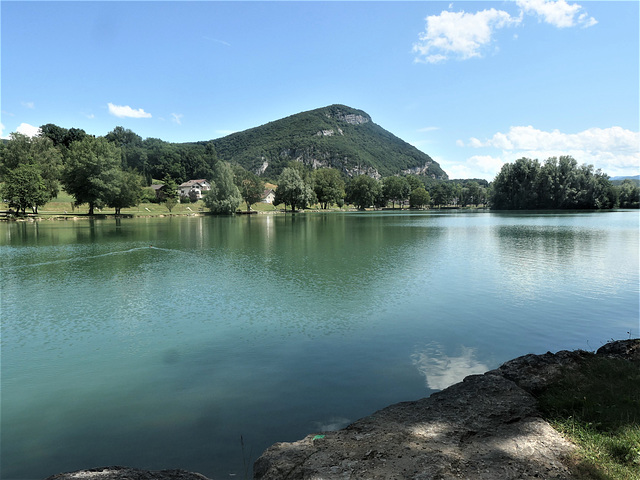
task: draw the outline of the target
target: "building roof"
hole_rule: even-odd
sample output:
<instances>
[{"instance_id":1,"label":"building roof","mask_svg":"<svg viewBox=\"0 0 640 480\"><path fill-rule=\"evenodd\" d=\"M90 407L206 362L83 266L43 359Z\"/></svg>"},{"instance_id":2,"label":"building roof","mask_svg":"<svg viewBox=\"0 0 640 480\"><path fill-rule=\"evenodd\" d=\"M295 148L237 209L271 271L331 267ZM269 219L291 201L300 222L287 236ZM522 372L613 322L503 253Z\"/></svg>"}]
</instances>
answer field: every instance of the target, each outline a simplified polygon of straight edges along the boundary
<instances>
[{"instance_id":1,"label":"building roof","mask_svg":"<svg viewBox=\"0 0 640 480\"><path fill-rule=\"evenodd\" d=\"M199 179L197 180L189 180L179 185L179 187L189 187L202 185L206 183L206 184L210 183L207 180L203 179Z\"/></svg>"}]
</instances>

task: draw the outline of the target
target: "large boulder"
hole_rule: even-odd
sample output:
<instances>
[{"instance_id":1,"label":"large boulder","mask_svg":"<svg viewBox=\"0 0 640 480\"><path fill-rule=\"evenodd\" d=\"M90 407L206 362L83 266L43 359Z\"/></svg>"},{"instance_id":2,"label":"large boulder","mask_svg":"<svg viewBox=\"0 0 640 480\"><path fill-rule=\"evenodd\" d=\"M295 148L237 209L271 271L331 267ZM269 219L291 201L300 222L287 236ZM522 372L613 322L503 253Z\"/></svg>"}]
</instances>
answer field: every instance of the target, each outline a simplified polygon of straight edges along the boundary
<instances>
[{"instance_id":1,"label":"large boulder","mask_svg":"<svg viewBox=\"0 0 640 480\"><path fill-rule=\"evenodd\" d=\"M392 405L358 421L340 431L315 433L297 442L275 444L266 450L253 466L255 480L306 479L428 479L450 480L462 478L476 480L511 479L570 479L570 473L563 460L576 448L542 419L536 405L535 395L560 377L565 369L577 368L587 359L597 354L638 361L640 354L640 339L608 343L595 354L579 350L522 356L482 375L472 375L442 391L420 400Z\"/></svg>"}]
</instances>

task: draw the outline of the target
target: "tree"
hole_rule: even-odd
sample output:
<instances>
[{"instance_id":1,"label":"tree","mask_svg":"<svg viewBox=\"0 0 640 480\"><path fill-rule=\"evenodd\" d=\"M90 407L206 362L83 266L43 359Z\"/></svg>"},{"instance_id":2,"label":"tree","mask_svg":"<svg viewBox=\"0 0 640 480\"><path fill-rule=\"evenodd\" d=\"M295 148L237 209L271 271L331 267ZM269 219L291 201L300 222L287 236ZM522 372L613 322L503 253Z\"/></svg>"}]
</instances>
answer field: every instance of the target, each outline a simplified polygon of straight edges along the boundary
<instances>
[{"instance_id":1,"label":"tree","mask_svg":"<svg viewBox=\"0 0 640 480\"><path fill-rule=\"evenodd\" d=\"M83 140L87 135L84 130L76 128L67 129L53 124L47 124L40 127L41 135L39 136L48 138L53 142L54 146L60 148L63 155L65 155L67 150L73 142Z\"/></svg>"},{"instance_id":2,"label":"tree","mask_svg":"<svg viewBox=\"0 0 640 480\"><path fill-rule=\"evenodd\" d=\"M36 165L29 164L25 164L17 167L8 172L4 178L4 182L0 189L0 195L8 204L10 208L15 208L25 214L28 207L32 208L35 214L37 211L37 207L44 205L51 199L50 193Z\"/></svg>"},{"instance_id":3,"label":"tree","mask_svg":"<svg viewBox=\"0 0 640 480\"><path fill-rule=\"evenodd\" d=\"M178 204L178 202L177 198L173 197L168 197L163 203L170 213L171 213L172 209Z\"/></svg>"},{"instance_id":4,"label":"tree","mask_svg":"<svg viewBox=\"0 0 640 480\"><path fill-rule=\"evenodd\" d=\"M409 183L405 177L393 176L384 179L382 189L384 200L392 202L392 208L395 208L395 203L397 202L401 205L407 199L408 199L411 192L411 188Z\"/></svg>"},{"instance_id":5,"label":"tree","mask_svg":"<svg viewBox=\"0 0 640 480\"><path fill-rule=\"evenodd\" d=\"M463 206L468 205L466 204L477 205L480 203L481 191L481 187L476 181L472 181L467 183L465 187L463 188L462 201Z\"/></svg>"},{"instance_id":6,"label":"tree","mask_svg":"<svg viewBox=\"0 0 640 480\"><path fill-rule=\"evenodd\" d=\"M313 172L314 182L314 191L318 200L324 209L327 209L328 205L335 203L340 205L343 201L345 196L345 184L340 175L338 170L331 168L321 168Z\"/></svg>"},{"instance_id":7,"label":"tree","mask_svg":"<svg viewBox=\"0 0 640 480\"><path fill-rule=\"evenodd\" d=\"M0 151L0 181L12 170L20 166L29 165L34 166L45 186L48 196L47 201L57 196L60 187L59 182L62 160L61 154L54 146L52 141L46 137L31 137L18 133L12 133L9 140Z\"/></svg>"},{"instance_id":8,"label":"tree","mask_svg":"<svg viewBox=\"0 0 640 480\"><path fill-rule=\"evenodd\" d=\"M410 196L410 208L422 208L429 205L431 201L431 199L429 194L424 187L421 186L413 190Z\"/></svg>"},{"instance_id":9,"label":"tree","mask_svg":"<svg viewBox=\"0 0 640 480\"><path fill-rule=\"evenodd\" d=\"M593 209L612 208L618 203L617 192L609 180L608 176L591 165L578 165L576 160L569 156L547 158L542 166L535 160L522 158L511 164L505 164L492 183L491 208L500 209Z\"/></svg>"},{"instance_id":10,"label":"tree","mask_svg":"<svg viewBox=\"0 0 640 480\"><path fill-rule=\"evenodd\" d=\"M235 212L242 200L242 198L233 180L233 172L229 164L223 161L218 161L214 168L214 173L211 188L204 196L204 202L206 206L212 213L219 214L230 214Z\"/></svg>"},{"instance_id":11,"label":"tree","mask_svg":"<svg viewBox=\"0 0 640 480\"><path fill-rule=\"evenodd\" d=\"M275 195L274 204L284 203L286 212L286 206L290 204L292 212L298 207L303 208L309 204L314 199L315 195L310 186L305 183L296 169L291 167L285 167L279 177Z\"/></svg>"},{"instance_id":12,"label":"tree","mask_svg":"<svg viewBox=\"0 0 640 480\"><path fill-rule=\"evenodd\" d=\"M120 149L103 137L95 138L87 136L82 140L73 142L70 146L66 164L62 174L62 182L67 192L74 196L76 205L84 203L89 203L89 215L93 215L95 207L104 204L110 199L117 195L121 158Z\"/></svg>"},{"instance_id":13,"label":"tree","mask_svg":"<svg viewBox=\"0 0 640 480\"><path fill-rule=\"evenodd\" d=\"M135 134L132 130L117 126L114 130L105 135L105 138L119 147L121 151L122 165L122 169L135 168L144 177L146 185L150 185L152 177L149 169L147 153L143 147L142 139L139 135Z\"/></svg>"},{"instance_id":14,"label":"tree","mask_svg":"<svg viewBox=\"0 0 640 480\"><path fill-rule=\"evenodd\" d=\"M250 211L250 207L251 205L260 201L264 193L264 181L254 174L239 166L234 166L234 181L239 190L242 197L247 206L247 212Z\"/></svg>"},{"instance_id":15,"label":"tree","mask_svg":"<svg viewBox=\"0 0 640 480\"><path fill-rule=\"evenodd\" d=\"M622 208L640 208L640 189L631 179L626 179L622 181L619 187L619 206Z\"/></svg>"},{"instance_id":16,"label":"tree","mask_svg":"<svg viewBox=\"0 0 640 480\"><path fill-rule=\"evenodd\" d=\"M178 187L176 183L170 176L166 175L163 180L164 188L162 188L160 195L160 200L171 213L172 210L178 202Z\"/></svg>"},{"instance_id":17,"label":"tree","mask_svg":"<svg viewBox=\"0 0 640 480\"><path fill-rule=\"evenodd\" d=\"M382 188L380 183L378 180L367 175L359 175L352 179L348 186L347 193L347 200L355 205L361 210L371 206L377 204L382 196Z\"/></svg>"},{"instance_id":18,"label":"tree","mask_svg":"<svg viewBox=\"0 0 640 480\"><path fill-rule=\"evenodd\" d=\"M119 171L116 176L115 181L116 188L110 190L111 196L104 201L108 206L115 209L115 214L120 215L121 209L134 206L140 203L142 196L142 179L136 171L130 169L126 171Z\"/></svg>"},{"instance_id":19,"label":"tree","mask_svg":"<svg viewBox=\"0 0 640 480\"><path fill-rule=\"evenodd\" d=\"M410 186L410 188L412 192L416 189L425 186L423 180L419 177L416 175L409 175L405 177Z\"/></svg>"},{"instance_id":20,"label":"tree","mask_svg":"<svg viewBox=\"0 0 640 480\"><path fill-rule=\"evenodd\" d=\"M430 192L429 191L432 200L432 204L440 206L447 205L449 204L452 198L453 194L452 188L450 184L442 182L440 182L433 187Z\"/></svg>"}]
</instances>

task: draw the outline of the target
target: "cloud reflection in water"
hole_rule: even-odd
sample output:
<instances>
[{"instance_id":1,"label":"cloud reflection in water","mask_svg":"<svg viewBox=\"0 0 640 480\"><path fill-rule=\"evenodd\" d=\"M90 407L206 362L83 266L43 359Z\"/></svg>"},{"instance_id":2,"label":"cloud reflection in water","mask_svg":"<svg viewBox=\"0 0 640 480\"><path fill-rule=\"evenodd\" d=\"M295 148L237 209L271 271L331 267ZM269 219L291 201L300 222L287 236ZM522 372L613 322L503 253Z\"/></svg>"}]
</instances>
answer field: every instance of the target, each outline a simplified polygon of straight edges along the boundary
<instances>
[{"instance_id":1,"label":"cloud reflection in water","mask_svg":"<svg viewBox=\"0 0 640 480\"><path fill-rule=\"evenodd\" d=\"M461 381L468 375L484 373L489 370L488 366L478 361L475 357L475 353L476 349L462 345L460 347L458 356L450 356L445 353L443 346L436 343L431 343L422 349L418 349L412 355L412 361L420 373L425 376L427 387L433 390L443 390L449 386Z\"/></svg>"}]
</instances>

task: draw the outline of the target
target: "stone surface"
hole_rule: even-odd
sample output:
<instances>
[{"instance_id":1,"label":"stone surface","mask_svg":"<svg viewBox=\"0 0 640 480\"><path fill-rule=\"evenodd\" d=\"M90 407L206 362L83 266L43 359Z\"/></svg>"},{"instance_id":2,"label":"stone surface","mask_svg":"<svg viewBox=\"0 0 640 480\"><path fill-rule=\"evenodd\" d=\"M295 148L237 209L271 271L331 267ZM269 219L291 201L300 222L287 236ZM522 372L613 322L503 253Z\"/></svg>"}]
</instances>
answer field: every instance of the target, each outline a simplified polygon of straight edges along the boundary
<instances>
[{"instance_id":1,"label":"stone surface","mask_svg":"<svg viewBox=\"0 0 640 480\"><path fill-rule=\"evenodd\" d=\"M522 356L482 375L472 375L442 391L420 400L395 404L359 420L342 430L312 434L297 442L275 444L268 448L254 464L254 478L258 480L409 479L417 480L438 479L496 480L571 479L569 471L561 460L575 448L541 418L536 408L535 394L560 376L561 368L573 368L592 355L607 355L640 362L640 339L610 342L599 349L596 354L578 350ZM47 480L208 480L204 475L180 470L148 471L125 467L104 467L50 476Z\"/></svg>"},{"instance_id":2,"label":"stone surface","mask_svg":"<svg viewBox=\"0 0 640 480\"><path fill-rule=\"evenodd\" d=\"M562 460L576 448L541 418L533 395L558 378L563 368L575 368L587 358L596 355L616 356L630 360L637 359L640 354L640 339L609 343L595 354L579 350L522 356L482 375L471 375L461 382L421 400L393 405L360 420L340 431L314 434L294 443L278 443L268 448L254 464L254 478L258 480L293 479L412 479L417 480L428 479L451 480L460 478L478 480L509 479L570 479L570 472Z\"/></svg>"},{"instance_id":3,"label":"stone surface","mask_svg":"<svg viewBox=\"0 0 640 480\"><path fill-rule=\"evenodd\" d=\"M447 479L469 478L487 480L499 479L569 478L569 471L559 460L574 448L537 415L534 398L513 382L498 375L475 375L425 399L393 405L356 422L343 430L325 433L323 438L311 435L298 442L277 444L267 449L254 465L254 474L256 479L423 479Z\"/></svg>"},{"instance_id":4,"label":"stone surface","mask_svg":"<svg viewBox=\"0 0 640 480\"><path fill-rule=\"evenodd\" d=\"M171 470L151 471L119 466L111 466L58 474L47 478L46 480L210 480L201 474L189 472L182 470Z\"/></svg>"}]
</instances>

